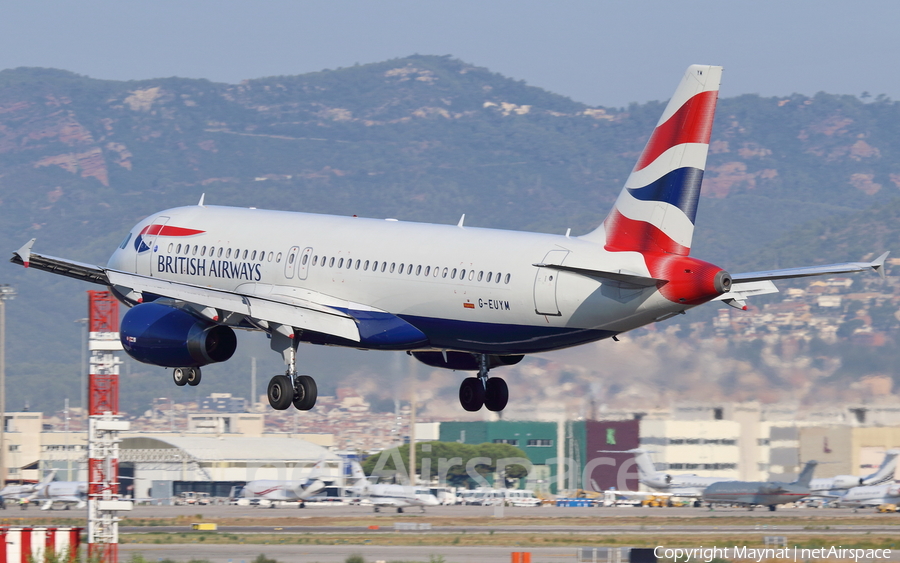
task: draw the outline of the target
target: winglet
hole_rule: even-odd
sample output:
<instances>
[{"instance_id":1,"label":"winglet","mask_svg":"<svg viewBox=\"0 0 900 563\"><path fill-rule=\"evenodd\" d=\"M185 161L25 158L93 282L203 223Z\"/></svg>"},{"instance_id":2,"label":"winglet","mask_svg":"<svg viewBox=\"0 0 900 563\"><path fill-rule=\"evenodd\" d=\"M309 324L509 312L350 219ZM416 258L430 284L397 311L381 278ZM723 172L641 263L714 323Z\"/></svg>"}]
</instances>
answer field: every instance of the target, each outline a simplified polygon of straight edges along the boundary
<instances>
[{"instance_id":1,"label":"winglet","mask_svg":"<svg viewBox=\"0 0 900 563\"><path fill-rule=\"evenodd\" d=\"M890 251L884 253L880 256L874 261L870 264L873 269L884 279L886 275L884 269L884 264L890 252Z\"/></svg>"},{"instance_id":2,"label":"winglet","mask_svg":"<svg viewBox=\"0 0 900 563\"><path fill-rule=\"evenodd\" d=\"M15 252L21 259L25 268L29 268L31 250L37 238L32 238L32 239Z\"/></svg>"}]
</instances>

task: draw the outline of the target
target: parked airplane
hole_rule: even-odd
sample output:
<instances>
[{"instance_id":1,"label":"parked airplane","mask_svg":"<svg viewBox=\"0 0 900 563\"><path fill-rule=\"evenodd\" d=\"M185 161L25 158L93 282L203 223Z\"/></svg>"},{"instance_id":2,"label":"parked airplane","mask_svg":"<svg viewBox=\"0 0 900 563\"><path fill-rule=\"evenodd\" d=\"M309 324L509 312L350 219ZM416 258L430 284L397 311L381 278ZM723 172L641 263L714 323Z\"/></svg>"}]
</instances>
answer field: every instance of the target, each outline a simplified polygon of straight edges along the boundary
<instances>
[{"instance_id":1,"label":"parked airplane","mask_svg":"<svg viewBox=\"0 0 900 563\"><path fill-rule=\"evenodd\" d=\"M326 487L326 483L322 479L326 469L326 460L321 460L313 466L307 479L301 481L281 480L256 480L248 482L242 490L242 497L249 499L263 499L269 501L299 501L299 507L305 507L304 501L322 490ZM274 504L269 505L274 508Z\"/></svg>"},{"instance_id":2,"label":"parked airplane","mask_svg":"<svg viewBox=\"0 0 900 563\"><path fill-rule=\"evenodd\" d=\"M875 486L893 482L900 450L887 450L882 463L876 472L866 476L839 475L834 477L813 479L810 484L811 496L831 498L836 497L844 497L844 493L850 489L865 486Z\"/></svg>"},{"instance_id":3,"label":"parked airplane","mask_svg":"<svg viewBox=\"0 0 900 563\"><path fill-rule=\"evenodd\" d=\"M808 461L796 482L787 483L774 481L764 482L728 481L711 484L703 492L702 499L710 504L719 503L747 505L751 511L756 505L767 506L770 511L775 511L778 504L783 504L800 500L810 495L810 485L817 461Z\"/></svg>"},{"instance_id":4,"label":"parked airplane","mask_svg":"<svg viewBox=\"0 0 900 563\"><path fill-rule=\"evenodd\" d=\"M48 473L40 482L16 485L8 484L0 490L0 495L5 501L14 499L16 500L24 498L32 499L38 490L50 483L55 478L56 472L55 470Z\"/></svg>"},{"instance_id":5,"label":"parked airplane","mask_svg":"<svg viewBox=\"0 0 900 563\"><path fill-rule=\"evenodd\" d=\"M84 481L53 481L43 485L36 490L32 498L36 501L41 503L41 510L51 510L55 504L62 504L68 511L74 504L76 509L80 509L86 506L88 491L88 484Z\"/></svg>"},{"instance_id":6,"label":"parked airplane","mask_svg":"<svg viewBox=\"0 0 900 563\"><path fill-rule=\"evenodd\" d=\"M464 409L501 411L508 402L508 385L499 377L488 377L491 369L518 363L524 356L602 340L668 318L715 299L742 309L748 297L778 291L771 280L873 269L882 275L886 253L874 261L734 274L689 255L722 67L694 65L687 69L609 215L594 231L578 237L464 227L464 215L456 226L211 206L200 204L153 213L129 231L104 268L34 253L32 239L13 254L12 262L106 286L131 308L124 316L120 331L122 344L131 358L154 365L172 367L176 385L198 385L203 365L229 360L236 348L235 329L261 330L270 335L270 347L284 357L286 372L271 379L267 392L272 408L310 410L317 400L315 379L297 372L297 349L300 342L375 350L402 350L431 366L478 373L461 381L459 399Z\"/></svg>"},{"instance_id":7,"label":"parked airplane","mask_svg":"<svg viewBox=\"0 0 900 563\"><path fill-rule=\"evenodd\" d=\"M877 506L883 504L891 504L900 505L900 483L891 482L878 485L859 486L851 488L835 499L840 506L854 507L873 506Z\"/></svg>"},{"instance_id":8,"label":"parked airplane","mask_svg":"<svg viewBox=\"0 0 900 563\"><path fill-rule=\"evenodd\" d=\"M608 453L633 453L638 472L640 483L657 491L674 496L699 499L702 495L704 490L711 484L726 481L735 481L731 478L721 477L705 477L689 473L674 474L656 470L649 450L638 448L624 451L602 451ZM629 494L625 491L615 491L619 494Z\"/></svg>"},{"instance_id":9,"label":"parked airplane","mask_svg":"<svg viewBox=\"0 0 900 563\"><path fill-rule=\"evenodd\" d=\"M361 500L365 499L374 506L374 511L378 513L380 508L385 507L396 508L398 513L402 513L405 507L419 506L424 513L426 506L436 506L440 504L438 500L427 488L421 487L386 484L371 484L365 475L360 464L354 460L350 462L352 484L348 489L352 495L357 497Z\"/></svg>"}]
</instances>

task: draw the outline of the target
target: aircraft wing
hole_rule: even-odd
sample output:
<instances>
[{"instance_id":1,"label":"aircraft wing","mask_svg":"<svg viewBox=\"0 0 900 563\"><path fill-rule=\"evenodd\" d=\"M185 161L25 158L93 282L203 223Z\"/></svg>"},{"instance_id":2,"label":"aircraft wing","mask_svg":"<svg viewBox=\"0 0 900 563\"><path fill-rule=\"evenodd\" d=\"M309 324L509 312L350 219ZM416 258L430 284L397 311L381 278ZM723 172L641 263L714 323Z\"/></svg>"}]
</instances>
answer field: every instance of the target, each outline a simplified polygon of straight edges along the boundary
<instances>
[{"instance_id":1,"label":"aircraft wing","mask_svg":"<svg viewBox=\"0 0 900 563\"><path fill-rule=\"evenodd\" d=\"M31 249L36 239L32 239L12 255L10 262L32 268L102 285L109 285L104 270L98 266L32 253Z\"/></svg>"},{"instance_id":2,"label":"aircraft wing","mask_svg":"<svg viewBox=\"0 0 900 563\"><path fill-rule=\"evenodd\" d=\"M312 301L289 296L273 295L264 297L244 294L113 270L53 257L32 253L31 249L35 238L15 252L10 262L111 287L137 302L145 294L164 297L194 305L198 310L213 309L217 312L240 314L254 320L268 322L331 335L358 342L360 338L358 327L353 317L335 308L322 305Z\"/></svg>"}]
</instances>

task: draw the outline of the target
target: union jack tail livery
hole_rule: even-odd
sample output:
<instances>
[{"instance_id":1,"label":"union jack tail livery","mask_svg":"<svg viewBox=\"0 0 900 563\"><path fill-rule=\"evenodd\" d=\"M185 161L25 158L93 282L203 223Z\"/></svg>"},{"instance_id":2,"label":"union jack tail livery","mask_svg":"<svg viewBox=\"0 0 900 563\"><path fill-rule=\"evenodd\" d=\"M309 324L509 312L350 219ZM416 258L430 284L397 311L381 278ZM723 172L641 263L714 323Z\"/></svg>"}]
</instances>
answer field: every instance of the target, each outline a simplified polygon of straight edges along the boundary
<instances>
[{"instance_id":1,"label":"union jack tail livery","mask_svg":"<svg viewBox=\"0 0 900 563\"><path fill-rule=\"evenodd\" d=\"M613 209L601 227L583 238L604 243L607 250L664 253L685 256L689 255L702 178L706 163L713 120L722 71L722 66L693 65L688 68L622 190Z\"/></svg>"}]
</instances>

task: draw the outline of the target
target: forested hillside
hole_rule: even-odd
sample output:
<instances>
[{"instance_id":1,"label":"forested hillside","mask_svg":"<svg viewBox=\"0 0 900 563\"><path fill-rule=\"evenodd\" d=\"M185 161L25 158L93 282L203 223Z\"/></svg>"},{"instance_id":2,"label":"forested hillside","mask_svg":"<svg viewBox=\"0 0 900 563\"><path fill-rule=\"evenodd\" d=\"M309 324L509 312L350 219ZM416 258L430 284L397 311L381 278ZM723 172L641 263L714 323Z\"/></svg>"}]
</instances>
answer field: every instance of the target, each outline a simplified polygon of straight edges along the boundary
<instances>
[{"instance_id":1,"label":"forested hillside","mask_svg":"<svg viewBox=\"0 0 900 563\"><path fill-rule=\"evenodd\" d=\"M156 210L195 203L204 192L208 203L453 223L466 212L466 225L580 234L602 221L664 107L664 101L619 108L593 108L448 57L415 56L381 63L301 75L263 78L232 85L174 78L129 82L100 81L58 70L19 69L0 72L0 241L8 253L37 236L36 251L101 264L132 224ZM824 94L777 99L748 95L728 98L727 73L715 125L693 253L733 271L860 259L870 253L899 248L896 216L900 207L900 104L893 102ZM63 397L78 398L79 326L74 321L84 316L84 284L5 265L0 282L16 285L20 297L9 304L9 408L59 409ZM242 341L237 358L225 365L210 367L203 390L231 390L246 395L247 347L265 356L264 370L281 370L277 357L259 340ZM373 362L391 365L384 355L309 351L326 393L345 374ZM128 410L143 409L153 397L174 393L163 370L135 364L122 401ZM681 68L658 78L675 86Z\"/></svg>"}]
</instances>

